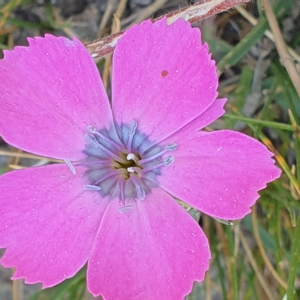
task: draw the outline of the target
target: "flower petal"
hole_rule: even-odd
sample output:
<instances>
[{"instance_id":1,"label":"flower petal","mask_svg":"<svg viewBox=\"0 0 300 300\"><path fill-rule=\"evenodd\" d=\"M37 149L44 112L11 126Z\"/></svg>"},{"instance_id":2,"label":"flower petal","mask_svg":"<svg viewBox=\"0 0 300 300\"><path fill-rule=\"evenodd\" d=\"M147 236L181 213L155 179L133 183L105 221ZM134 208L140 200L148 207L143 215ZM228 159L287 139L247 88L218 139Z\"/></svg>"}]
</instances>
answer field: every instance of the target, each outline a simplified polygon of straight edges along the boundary
<instances>
[{"instance_id":1,"label":"flower petal","mask_svg":"<svg viewBox=\"0 0 300 300\"><path fill-rule=\"evenodd\" d=\"M133 27L125 33L118 43L114 52L112 89L113 101L113 111L114 117L118 124L130 124L133 120L137 121L139 129L154 141L158 142L173 133L205 111L213 102L216 98L218 81L216 71L215 63L210 57L207 44L201 45L200 29L193 29L189 23L181 19L171 25L167 25L166 18L154 23L149 20Z\"/></svg>"},{"instance_id":2,"label":"flower petal","mask_svg":"<svg viewBox=\"0 0 300 300\"><path fill-rule=\"evenodd\" d=\"M274 166L273 154L262 144L250 137L234 131L225 130L209 133L205 132L176 134L168 139L166 143L178 143L179 147L174 153L175 161L171 166L162 170L162 175L158 178L160 186L168 192L203 212L216 218L233 220L241 218L250 212L250 208L259 197L258 191L266 187L266 183L270 182L279 177L281 173L280 169Z\"/></svg>"},{"instance_id":3,"label":"flower petal","mask_svg":"<svg viewBox=\"0 0 300 300\"><path fill-rule=\"evenodd\" d=\"M0 207L1 222L0 233L0 248L8 248L0 262L6 267L16 267L17 269L13 279L25 278L25 283L33 283L42 282L45 287L49 287L75 275L79 269L83 267L89 257L102 216L108 202L103 200L97 192L84 191L83 187L86 183L82 176L84 168L76 168L77 175L72 174L69 168L64 165L52 165L47 167L32 168L8 173L0 177L0 188L1 192Z\"/></svg>"},{"instance_id":4,"label":"flower petal","mask_svg":"<svg viewBox=\"0 0 300 300\"><path fill-rule=\"evenodd\" d=\"M198 131L204 128L212 123L222 116L225 113L224 106L227 100L227 99L223 98L217 100L212 103L212 105L208 108L200 115L192 121L180 129L175 133L171 136L166 139L166 141L172 140L174 136L179 135L183 137L183 138L187 135L189 135Z\"/></svg>"},{"instance_id":5,"label":"flower petal","mask_svg":"<svg viewBox=\"0 0 300 300\"><path fill-rule=\"evenodd\" d=\"M132 210L126 213L120 213L118 209L120 204L116 201L111 202L104 216L88 266L88 286L91 293L96 296L101 294L106 300L119 299L136 300L143 299L181 299L191 291L193 282L203 280L205 272L209 266L210 253L207 239L199 226L178 203L162 190L157 188L143 201L136 201Z\"/></svg>"},{"instance_id":6,"label":"flower petal","mask_svg":"<svg viewBox=\"0 0 300 300\"><path fill-rule=\"evenodd\" d=\"M82 151L86 143L84 134L90 124L100 128L111 125L111 111L106 93L94 61L82 43L74 37L73 42L64 37L59 38L49 35L44 38L29 39L30 47L17 47L12 51L5 51L4 59L0 60L0 86L1 90L0 99L0 133L7 142L21 149L41 155L64 159L74 160L81 159L83 155Z\"/></svg>"}]
</instances>

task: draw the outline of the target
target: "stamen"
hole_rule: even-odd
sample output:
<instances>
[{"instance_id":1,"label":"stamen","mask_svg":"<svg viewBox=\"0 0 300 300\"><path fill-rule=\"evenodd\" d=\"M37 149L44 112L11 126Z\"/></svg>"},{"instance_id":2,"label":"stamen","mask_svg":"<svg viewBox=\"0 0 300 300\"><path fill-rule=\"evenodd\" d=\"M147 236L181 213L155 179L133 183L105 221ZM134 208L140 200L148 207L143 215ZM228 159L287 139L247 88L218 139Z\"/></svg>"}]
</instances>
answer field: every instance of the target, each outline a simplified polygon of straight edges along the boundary
<instances>
[{"instance_id":1,"label":"stamen","mask_svg":"<svg viewBox=\"0 0 300 300\"><path fill-rule=\"evenodd\" d=\"M129 153L126 158L128 160L132 160L137 164L139 161L137 157L132 153Z\"/></svg>"},{"instance_id":2,"label":"stamen","mask_svg":"<svg viewBox=\"0 0 300 300\"><path fill-rule=\"evenodd\" d=\"M94 185L86 185L83 187L85 190L96 191L100 191L101 189L101 187Z\"/></svg>"},{"instance_id":3,"label":"stamen","mask_svg":"<svg viewBox=\"0 0 300 300\"><path fill-rule=\"evenodd\" d=\"M134 119L134 121L132 121L130 128L128 140L127 144L127 148L128 152L131 152L132 144L133 139L137 128L137 123Z\"/></svg>"},{"instance_id":4,"label":"stamen","mask_svg":"<svg viewBox=\"0 0 300 300\"><path fill-rule=\"evenodd\" d=\"M88 135L86 135L86 139L88 143L92 144L95 148L103 150L104 152L113 158L117 161L121 162L121 163L125 164L129 161L127 161L123 159L117 155L115 154L100 143L95 137Z\"/></svg>"},{"instance_id":5,"label":"stamen","mask_svg":"<svg viewBox=\"0 0 300 300\"><path fill-rule=\"evenodd\" d=\"M127 171L130 173L135 173L139 176L137 177L141 177L141 168L137 167L131 167L127 168Z\"/></svg>"},{"instance_id":6,"label":"stamen","mask_svg":"<svg viewBox=\"0 0 300 300\"><path fill-rule=\"evenodd\" d=\"M93 134L97 132L96 128L91 125L89 125L88 128L89 132L93 133Z\"/></svg>"},{"instance_id":7,"label":"stamen","mask_svg":"<svg viewBox=\"0 0 300 300\"><path fill-rule=\"evenodd\" d=\"M155 177L161 175L163 168L172 165L175 159L173 155L166 153L178 150L178 143L173 143L162 146L151 141L148 136L137 130L138 124L135 120L129 125L121 125L113 124L115 131L104 129L98 130L92 126L88 126L88 131L86 135L87 146L84 152L88 157L84 160L75 162L74 165L68 160L65 161L72 173L76 174L75 167L79 165L87 166L88 170L86 172L90 184L84 185L83 190L100 192L102 196L108 196L112 199L118 198L119 204L118 211L121 213L126 213L134 209L135 203L132 201L144 200L153 187L152 183L157 184Z\"/></svg>"},{"instance_id":8,"label":"stamen","mask_svg":"<svg viewBox=\"0 0 300 300\"><path fill-rule=\"evenodd\" d=\"M73 174L76 175L76 170L74 166L71 162L72 161L66 160L63 161L66 163L66 164L70 169Z\"/></svg>"},{"instance_id":9,"label":"stamen","mask_svg":"<svg viewBox=\"0 0 300 300\"><path fill-rule=\"evenodd\" d=\"M83 161L75 162L74 165L84 166L87 165L101 165L101 166L105 165L110 166L111 164L112 163L106 160L97 159L99 160Z\"/></svg>"},{"instance_id":10,"label":"stamen","mask_svg":"<svg viewBox=\"0 0 300 300\"><path fill-rule=\"evenodd\" d=\"M146 196L144 188L139 183L136 177L137 176L131 176L132 181L135 186L137 194L137 198L140 200L144 200Z\"/></svg>"},{"instance_id":11,"label":"stamen","mask_svg":"<svg viewBox=\"0 0 300 300\"><path fill-rule=\"evenodd\" d=\"M165 162L163 162L158 164L157 164L147 168L142 169L140 172L141 174L145 174L156 169L158 169L165 166Z\"/></svg>"},{"instance_id":12,"label":"stamen","mask_svg":"<svg viewBox=\"0 0 300 300\"><path fill-rule=\"evenodd\" d=\"M134 173L136 171L132 168L134 167L131 167L127 168L127 171L131 173Z\"/></svg>"},{"instance_id":13,"label":"stamen","mask_svg":"<svg viewBox=\"0 0 300 300\"><path fill-rule=\"evenodd\" d=\"M101 183L111 177L122 174L123 172L124 174L124 169L116 169L118 170L113 170L109 172L104 176L102 177L93 184L96 185L97 185Z\"/></svg>"},{"instance_id":14,"label":"stamen","mask_svg":"<svg viewBox=\"0 0 300 300\"><path fill-rule=\"evenodd\" d=\"M125 200L124 189L124 181L121 177L121 179L119 179L119 183L120 195L120 201L124 204L125 204Z\"/></svg>"},{"instance_id":15,"label":"stamen","mask_svg":"<svg viewBox=\"0 0 300 300\"><path fill-rule=\"evenodd\" d=\"M174 143L175 144L170 144L165 147L165 149L156 154L153 155L147 158L141 159L139 162L139 164L143 164L155 159L156 158L160 157L161 156L167 152L171 151L175 151L178 147L178 144Z\"/></svg>"},{"instance_id":16,"label":"stamen","mask_svg":"<svg viewBox=\"0 0 300 300\"><path fill-rule=\"evenodd\" d=\"M174 160L174 156L170 155L165 161L165 163L164 161L165 166L169 166L173 163L175 159Z\"/></svg>"},{"instance_id":17,"label":"stamen","mask_svg":"<svg viewBox=\"0 0 300 300\"><path fill-rule=\"evenodd\" d=\"M113 140L107 137L100 132L97 131L94 127L90 125L91 126L88 126L89 133L90 131L91 133L96 135L102 139L108 142L116 148L121 151L125 151L124 147L123 147Z\"/></svg>"},{"instance_id":18,"label":"stamen","mask_svg":"<svg viewBox=\"0 0 300 300\"><path fill-rule=\"evenodd\" d=\"M134 206L131 204L127 205L124 206L118 208L120 209L118 209L120 213L124 213L128 212L132 210Z\"/></svg>"},{"instance_id":19,"label":"stamen","mask_svg":"<svg viewBox=\"0 0 300 300\"><path fill-rule=\"evenodd\" d=\"M145 174L156 169L166 166L170 166L175 160L174 155L173 157L172 155L168 157L164 162L156 164L156 165L151 166L147 168L145 168L140 171L141 174Z\"/></svg>"},{"instance_id":20,"label":"stamen","mask_svg":"<svg viewBox=\"0 0 300 300\"><path fill-rule=\"evenodd\" d=\"M177 150L178 146L178 144L176 143L171 144L167 145L166 149L167 147L167 151L173 151Z\"/></svg>"}]
</instances>

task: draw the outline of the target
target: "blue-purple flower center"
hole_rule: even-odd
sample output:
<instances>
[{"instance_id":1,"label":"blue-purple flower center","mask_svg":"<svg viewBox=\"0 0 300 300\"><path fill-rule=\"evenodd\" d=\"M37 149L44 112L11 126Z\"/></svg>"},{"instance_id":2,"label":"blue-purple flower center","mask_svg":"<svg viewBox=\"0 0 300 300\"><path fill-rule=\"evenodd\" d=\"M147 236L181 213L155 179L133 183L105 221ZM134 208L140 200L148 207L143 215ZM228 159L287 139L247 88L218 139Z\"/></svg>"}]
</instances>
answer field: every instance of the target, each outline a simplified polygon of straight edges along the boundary
<instances>
[{"instance_id":1,"label":"blue-purple flower center","mask_svg":"<svg viewBox=\"0 0 300 300\"><path fill-rule=\"evenodd\" d=\"M174 156L169 153L175 151L178 146L176 143L162 146L152 141L144 134L139 131L137 122L133 121L130 125L124 124L120 126L111 126L110 130L104 129L97 129L92 126L87 127L89 132L86 135L87 146L84 151L87 157L83 164L88 168L86 174L90 183L84 189L98 191L104 197L108 196L112 199L117 198L125 204L125 200L144 200L147 194L159 184L158 178L161 174L162 168L167 167L174 162Z\"/></svg>"}]
</instances>

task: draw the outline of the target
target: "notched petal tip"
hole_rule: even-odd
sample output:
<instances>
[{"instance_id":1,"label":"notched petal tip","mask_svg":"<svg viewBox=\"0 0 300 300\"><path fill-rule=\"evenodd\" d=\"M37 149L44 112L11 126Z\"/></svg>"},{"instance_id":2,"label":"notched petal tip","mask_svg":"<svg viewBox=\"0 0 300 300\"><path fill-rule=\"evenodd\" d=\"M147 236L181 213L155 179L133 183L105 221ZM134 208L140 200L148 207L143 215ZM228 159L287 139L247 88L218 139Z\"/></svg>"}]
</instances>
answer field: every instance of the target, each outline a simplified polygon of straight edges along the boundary
<instances>
[{"instance_id":1,"label":"notched petal tip","mask_svg":"<svg viewBox=\"0 0 300 300\"><path fill-rule=\"evenodd\" d=\"M47 166L15 171L5 174L0 177L1 202L0 211L2 225L0 229L0 246L7 249L1 261L4 266L17 268L13 279L25 278L25 282L31 284L39 282L44 283L44 288L53 286L68 278L72 277L87 263L102 217L107 205L107 201L101 198L98 193L83 192L82 188L87 182L84 178L85 168L77 167L78 176L73 176L66 165L51 165Z\"/></svg>"},{"instance_id":2,"label":"notched petal tip","mask_svg":"<svg viewBox=\"0 0 300 300\"><path fill-rule=\"evenodd\" d=\"M117 123L130 123L133 118L144 128L144 133L149 135L153 140L160 141L169 136L199 116L215 101L217 94L218 80L215 61L211 59L207 43L202 45L200 30L192 27L189 23L183 20L178 20L169 26L165 18L154 23L147 21L133 27L125 33L118 43L114 53L114 67L112 88L114 117ZM124 78L131 78L130 82L124 82ZM151 130L158 127L160 130ZM183 116L182 111L186 111Z\"/></svg>"},{"instance_id":3,"label":"notched petal tip","mask_svg":"<svg viewBox=\"0 0 300 300\"><path fill-rule=\"evenodd\" d=\"M1 90L0 101L0 128L2 137L9 144L26 151L41 155L60 159L79 160L85 157L83 151L86 145L84 134L89 124L95 124L99 127L107 127L112 123L111 108L96 65L84 45L75 37L71 40L65 37L57 37L47 33L44 37L28 38L29 46L22 46L6 52L4 59L0 60L0 86Z\"/></svg>"},{"instance_id":4,"label":"notched petal tip","mask_svg":"<svg viewBox=\"0 0 300 300\"><path fill-rule=\"evenodd\" d=\"M267 184L279 178L281 171L275 164L272 153L265 146L254 139L241 133L227 130L222 130L213 132L198 132L194 135L186 135L185 147L179 148L176 154L176 158L173 168L165 168L160 179L160 186L164 187L171 194L197 208L201 211L213 217L221 219L235 220L240 219L251 212L250 206L253 206L260 196L258 192L265 188ZM178 176L178 174L184 174L184 181L182 177Z\"/></svg>"},{"instance_id":5,"label":"notched petal tip","mask_svg":"<svg viewBox=\"0 0 300 300\"><path fill-rule=\"evenodd\" d=\"M48 44L48 46L59 44L61 45L61 42L64 42L65 46L75 46L80 47L86 51L86 49L82 42L75 36L73 36L73 40L63 36L55 36L51 34L48 33L43 36L29 37L27 37L28 45L21 46L17 46L10 50L3 50L4 55L4 59L6 54L8 53L12 53L21 51L25 49L31 48ZM45 50L45 55L47 55L47 53Z\"/></svg>"},{"instance_id":6,"label":"notched petal tip","mask_svg":"<svg viewBox=\"0 0 300 300\"><path fill-rule=\"evenodd\" d=\"M143 201L138 201L128 213L122 214L118 211L119 205L117 201L111 202L103 219L88 265L87 277L88 289L95 297L101 295L106 299L183 299L185 295L190 294L194 281L202 281L209 266L209 260L211 256L208 240L204 233L199 226L187 212L166 193L159 189L155 189L152 194ZM110 249L115 249L112 256ZM118 270L118 272L111 271Z\"/></svg>"}]
</instances>

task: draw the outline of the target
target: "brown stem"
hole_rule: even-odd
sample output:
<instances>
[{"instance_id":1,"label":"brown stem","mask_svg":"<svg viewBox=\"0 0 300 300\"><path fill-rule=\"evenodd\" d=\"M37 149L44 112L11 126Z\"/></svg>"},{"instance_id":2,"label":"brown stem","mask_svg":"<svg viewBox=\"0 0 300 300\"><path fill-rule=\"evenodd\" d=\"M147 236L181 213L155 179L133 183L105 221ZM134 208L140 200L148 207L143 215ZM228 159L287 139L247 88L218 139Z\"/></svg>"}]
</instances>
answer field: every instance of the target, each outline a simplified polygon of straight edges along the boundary
<instances>
[{"instance_id":1,"label":"brown stem","mask_svg":"<svg viewBox=\"0 0 300 300\"><path fill-rule=\"evenodd\" d=\"M173 12L157 19L153 20L153 23L162 18L166 17L169 25L177 20L177 19L182 18L191 23L203 20L210 17L222 12L226 11L238 5L240 5L250 1L251 0L212 0L202 3L198 3L194 5L183 8L175 12ZM101 39L99 39L87 44L86 46L88 50L91 54L93 58L97 58L102 57L109 53L113 52L118 40L121 38L124 33L124 31L109 36Z\"/></svg>"}]
</instances>

